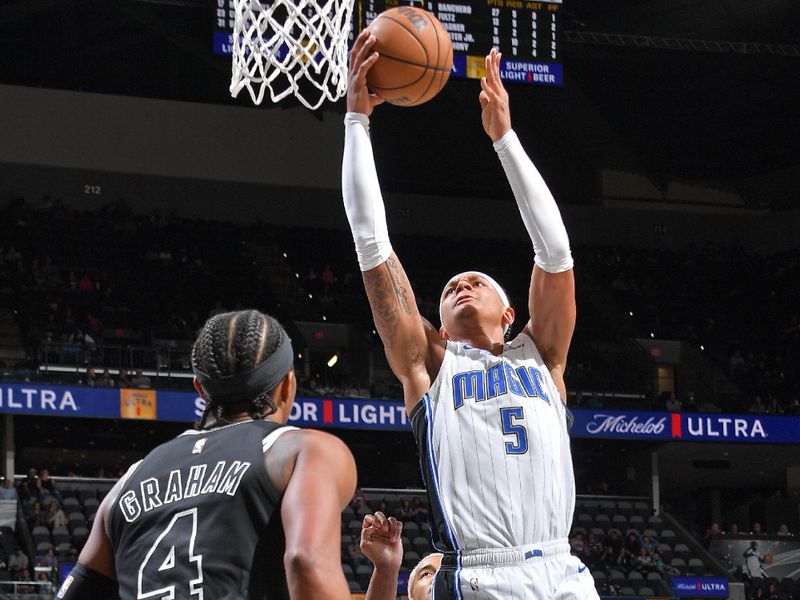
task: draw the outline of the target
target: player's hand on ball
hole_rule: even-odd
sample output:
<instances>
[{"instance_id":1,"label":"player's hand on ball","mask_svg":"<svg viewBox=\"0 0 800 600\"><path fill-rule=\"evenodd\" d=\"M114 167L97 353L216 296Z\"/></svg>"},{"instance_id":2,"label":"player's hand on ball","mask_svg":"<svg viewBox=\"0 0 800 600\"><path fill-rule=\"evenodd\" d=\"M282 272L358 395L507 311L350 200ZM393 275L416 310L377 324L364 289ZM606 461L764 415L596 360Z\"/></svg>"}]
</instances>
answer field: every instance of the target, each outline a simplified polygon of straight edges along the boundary
<instances>
[{"instance_id":1,"label":"player's hand on ball","mask_svg":"<svg viewBox=\"0 0 800 600\"><path fill-rule=\"evenodd\" d=\"M362 525L360 548L362 552L373 564L377 568L399 570L402 562L403 553L402 538L402 522L397 521L393 516L388 518L381 512L377 512L373 515L365 515Z\"/></svg>"},{"instance_id":2,"label":"player's hand on ball","mask_svg":"<svg viewBox=\"0 0 800 600\"><path fill-rule=\"evenodd\" d=\"M370 93L366 84L366 75L369 69L378 60L378 53L371 50L375 43L376 39L368 30L364 30L357 38L350 53L349 63L347 99L347 112L356 112L370 116L375 106L383 102L381 98L374 94Z\"/></svg>"},{"instance_id":3,"label":"player's hand on ball","mask_svg":"<svg viewBox=\"0 0 800 600\"><path fill-rule=\"evenodd\" d=\"M511 129L511 124L508 94L503 85L500 76L500 66L501 54L493 47L490 52L485 58L486 77L481 78L481 91L479 97L482 110L481 117L484 129L493 142L498 140Z\"/></svg>"}]
</instances>

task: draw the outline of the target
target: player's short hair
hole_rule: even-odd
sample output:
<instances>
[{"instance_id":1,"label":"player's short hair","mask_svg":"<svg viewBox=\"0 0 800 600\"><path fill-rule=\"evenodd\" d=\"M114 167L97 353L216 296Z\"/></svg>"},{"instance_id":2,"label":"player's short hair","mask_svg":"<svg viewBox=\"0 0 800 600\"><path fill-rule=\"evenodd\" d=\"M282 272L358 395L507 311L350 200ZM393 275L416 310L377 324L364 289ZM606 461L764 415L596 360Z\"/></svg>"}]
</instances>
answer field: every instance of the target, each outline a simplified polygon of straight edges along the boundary
<instances>
[{"instance_id":1,"label":"player's short hair","mask_svg":"<svg viewBox=\"0 0 800 600\"><path fill-rule=\"evenodd\" d=\"M277 410L271 396L277 385L291 368L293 354L288 336L278 320L255 309L219 314L210 318L199 333L192 349L192 367L204 392L206 408L196 428L203 429L209 428L209 419L213 414L217 425L226 421L228 416L246 411L254 420L273 413Z\"/></svg>"},{"instance_id":2,"label":"player's short hair","mask_svg":"<svg viewBox=\"0 0 800 600\"><path fill-rule=\"evenodd\" d=\"M421 559L415 566L412 570L409 575L407 592L409 599L411 599L412 587L420 568L420 567L425 560L433 556L443 557L443 553L430 553Z\"/></svg>"}]
</instances>

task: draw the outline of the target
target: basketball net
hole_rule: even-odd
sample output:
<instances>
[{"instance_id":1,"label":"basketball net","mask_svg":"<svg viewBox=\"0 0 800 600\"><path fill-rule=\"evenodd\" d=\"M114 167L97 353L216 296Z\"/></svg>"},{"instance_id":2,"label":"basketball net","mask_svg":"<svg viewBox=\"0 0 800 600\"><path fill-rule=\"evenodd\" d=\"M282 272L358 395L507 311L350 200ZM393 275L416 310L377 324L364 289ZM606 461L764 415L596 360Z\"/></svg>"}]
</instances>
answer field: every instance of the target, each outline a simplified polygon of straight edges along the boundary
<instances>
[{"instance_id":1,"label":"basketball net","mask_svg":"<svg viewBox=\"0 0 800 600\"><path fill-rule=\"evenodd\" d=\"M260 105L268 87L271 100L276 103L293 93L308 109L317 109L325 100L336 101L347 92L347 42L350 31L353 0L274 0L270 3L254 0L235 0L235 22L233 36L231 95L235 98L243 88L247 89L254 103Z\"/></svg>"}]
</instances>

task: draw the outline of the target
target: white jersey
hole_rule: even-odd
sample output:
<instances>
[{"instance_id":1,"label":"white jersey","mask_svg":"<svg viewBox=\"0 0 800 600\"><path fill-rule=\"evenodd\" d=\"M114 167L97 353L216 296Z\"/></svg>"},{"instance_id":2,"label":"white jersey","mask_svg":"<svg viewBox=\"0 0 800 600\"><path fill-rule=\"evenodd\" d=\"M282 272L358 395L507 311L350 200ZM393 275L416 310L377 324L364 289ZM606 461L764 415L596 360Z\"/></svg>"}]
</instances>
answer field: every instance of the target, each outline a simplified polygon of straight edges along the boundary
<instances>
[{"instance_id":1,"label":"white jersey","mask_svg":"<svg viewBox=\"0 0 800 600\"><path fill-rule=\"evenodd\" d=\"M567 538L575 504L575 487L568 432L568 412L533 340L526 333L522 333L506 344L501 356L458 342L448 341L442 366L428 393L412 411L410 416L419 449L422 472L428 488L429 514L435 547L442 551L450 551L523 546Z\"/></svg>"}]
</instances>

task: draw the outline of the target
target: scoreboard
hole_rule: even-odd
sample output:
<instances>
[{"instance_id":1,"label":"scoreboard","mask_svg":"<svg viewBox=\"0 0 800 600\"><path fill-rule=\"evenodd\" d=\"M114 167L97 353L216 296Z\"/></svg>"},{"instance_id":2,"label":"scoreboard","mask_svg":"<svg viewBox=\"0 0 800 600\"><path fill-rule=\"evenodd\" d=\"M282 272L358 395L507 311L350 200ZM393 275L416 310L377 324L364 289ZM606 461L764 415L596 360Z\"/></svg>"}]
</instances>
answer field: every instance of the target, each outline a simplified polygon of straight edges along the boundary
<instances>
[{"instance_id":1,"label":"scoreboard","mask_svg":"<svg viewBox=\"0 0 800 600\"><path fill-rule=\"evenodd\" d=\"M454 52L453 77L479 78L484 76L484 57L493 46L502 53L501 76L505 81L536 85L559 86L563 85L563 67L561 61L561 20L563 8L562 0L529 1L520 0L355 0L350 41L379 14L387 9L402 5L413 5L430 11L439 19L450 34ZM218 54L230 54L234 15L233 0L217 0L214 52Z\"/></svg>"}]
</instances>

